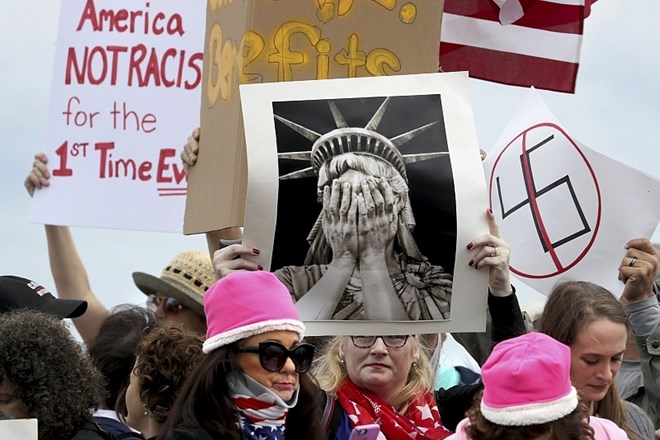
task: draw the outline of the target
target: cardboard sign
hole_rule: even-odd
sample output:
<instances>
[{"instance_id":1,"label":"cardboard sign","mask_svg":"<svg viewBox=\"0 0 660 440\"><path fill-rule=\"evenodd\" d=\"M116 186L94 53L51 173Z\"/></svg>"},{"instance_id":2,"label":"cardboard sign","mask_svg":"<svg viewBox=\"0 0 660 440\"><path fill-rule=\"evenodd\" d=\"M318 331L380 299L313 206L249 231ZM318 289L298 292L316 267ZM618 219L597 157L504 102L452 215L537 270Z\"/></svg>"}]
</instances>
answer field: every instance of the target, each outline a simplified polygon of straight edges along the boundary
<instances>
[{"instance_id":1,"label":"cardboard sign","mask_svg":"<svg viewBox=\"0 0 660 440\"><path fill-rule=\"evenodd\" d=\"M575 140L550 111L537 91L531 90L487 157L485 164L489 177L490 203L498 221L501 233L512 247L510 266L512 272L528 285L545 295L549 294L554 284L562 279L590 281L605 287L617 296L622 293L623 285L618 279L618 269L624 255L626 242L634 238L651 237L660 220L660 207L657 202L660 192L660 181L639 171L596 152Z\"/></svg>"},{"instance_id":2,"label":"cardboard sign","mask_svg":"<svg viewBox=\"0 0 660 440\"><path fill-rule=\"evenodd\" d=\"M487 233L485 181L469 99L467 73L463 73L428 74L247 85L241 85L249 170L244 242L262 251L253 261L276 274L297 300L297 307L310 335L354 334L402 334L453 331L484 331L488 269L478 270L468 264L474 254L465 247L470 240Z\"/></svg>"},{"instance_id":3,"label":"cardboard sign","mask_svg":"<svg viewBox=\"0 0 660 440\"><path fill-rule=\"evenodd\" d=\"M202 0L151 1L139 4L128 0L68 0L62 3L45 146L52 175L50 187L36 193L30 214L31 221L51 224L181 232L187 180L178 153L188 133L198 122L198 105L202 79L203 16L204 4Z\"/></svg>"},{"instance_id":4,"label":"cardboard sign","mask_svg":"<svg viewBox=\"0 0 660 440\"><path fill-rule=\"evenodd\" d=\"M214 0L208 2L201 118L201 133L199 161L190 174L184 225L184 233L196 233L243 225L246 187L246 164L244 132L238 93L239 84L436 72L438 65L438 48L443 1L433 0L417 0L406 2L391 0L354 1L350 0Z\"/></svg>"}]
</instances>

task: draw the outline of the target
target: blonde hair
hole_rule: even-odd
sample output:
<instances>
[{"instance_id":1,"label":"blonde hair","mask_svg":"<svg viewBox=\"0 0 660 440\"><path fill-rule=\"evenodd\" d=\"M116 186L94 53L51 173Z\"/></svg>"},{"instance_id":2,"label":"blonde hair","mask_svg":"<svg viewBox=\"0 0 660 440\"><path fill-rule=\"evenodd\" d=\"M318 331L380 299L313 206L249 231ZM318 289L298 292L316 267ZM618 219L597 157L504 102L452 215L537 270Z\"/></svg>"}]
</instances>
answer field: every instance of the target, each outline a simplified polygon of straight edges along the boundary
<instances>
[{"instance_id":1,"label":"blonde hair","mask_svg":"<svg viewBox=\"0 0 660 440\"><path fill-rule=\"evenodd\" d=\"M420 347L419 356L410 369L405 386L390 399L389 403L402 414L406 412L411 401L414 397L432 389L433 383L433 371L428 356L415 335L410 335L406 344L412 343ZM339 346L350 338L349 336L337 336L330 341L321 356L316 359L313 369L313 373L322 389L333 398L337 398L337 392L342 382L348 375L346 366L339 355Z\"/></svg>"}]
</instances>

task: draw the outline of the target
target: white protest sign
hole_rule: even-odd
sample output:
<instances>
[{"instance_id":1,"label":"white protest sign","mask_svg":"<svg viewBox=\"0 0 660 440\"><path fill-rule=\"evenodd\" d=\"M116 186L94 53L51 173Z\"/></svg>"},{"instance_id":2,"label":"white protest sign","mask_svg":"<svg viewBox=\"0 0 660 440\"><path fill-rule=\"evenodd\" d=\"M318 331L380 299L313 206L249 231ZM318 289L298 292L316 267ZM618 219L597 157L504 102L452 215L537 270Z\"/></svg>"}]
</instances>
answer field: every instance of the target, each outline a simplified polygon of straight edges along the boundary
<instances>
[{"instance_id":1,"label":"white protest sign","mask_svg":"<svg viewBox=\"0 0 660 440\"><path fill-rule=\"evenodd\" d=\"M186 191L186 179L179 157L179 149L192 129L199 124L199 94L201 89L205 6L204 1L170 1L156 0L140 3L124 0L66 0L62 4L48 119L47 138L44 145L52 175L50 188L36 192L29 217L31 221L51 224L159 231L181 231Z\"/></svg>"},{"instance_id":2,"label":"white protest sign","mask_svg":"<svg viewBox=\"0 0 660 440\"><path fill-rule=\"evenodd\" d=\"M38 436L38 423L37 419L14 419L10 420L0 420L0 438L4 440L37 440Z\"/></svg>"},{"instance_id":3,"label":"white protest sign","mask_svg":"<svg viewBox=\"0 0 660 440\"><path fill-rule=\"evenodd\" d=\"M272 270L297 299L297 307L310 335L353 334L401 334L455 331L485 331L488 271L471 269L469 262L473 255L465 246L471 240L488 232L486 190L468 91L466 72L255 84L240 86L248 155L248 180L244 243L258 247L261 253L253 259L267 270ZM354 257L344 266L340 249L350 247ZM331 212L344 212L337 221L327 219Z\"/></svg>"},{"instance_id":4,"label":"white protest sign","mask_svg":"<svg viewBox=\"0 0 660 440\"><path fill-rule=\"evenodd\" d=\"M632 238L651 237L660 219L660 181L600 154L578 142L570 136L549 110L538 92L531 90L489 154L485 163L489 187L491 206L499 223L502 235L512 247L510 270L529 286L547 295L555 283L561 279L590 281L605 287L618 296L624 287L617 278L618 268L625 253L624 244Z\"/></svg>"}]
</instances>

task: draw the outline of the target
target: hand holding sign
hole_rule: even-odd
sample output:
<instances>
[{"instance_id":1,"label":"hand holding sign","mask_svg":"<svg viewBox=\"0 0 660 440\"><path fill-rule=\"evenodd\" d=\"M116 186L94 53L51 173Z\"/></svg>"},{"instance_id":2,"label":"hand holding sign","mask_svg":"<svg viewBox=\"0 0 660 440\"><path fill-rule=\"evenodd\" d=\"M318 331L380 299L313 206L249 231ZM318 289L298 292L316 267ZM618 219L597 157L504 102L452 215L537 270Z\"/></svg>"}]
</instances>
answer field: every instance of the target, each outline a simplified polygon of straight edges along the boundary
<instances>
[{"instance_id":1,"label":"hand holding sign","mask_svg":"<svg viewBox=\"0 0 660 440\"><path fill-rule=\"evenodd\" d=\"M656 271L658 267L659 257L653 245L648 239L642 238L638 238L629 241L626 245L626 253L622 260L619 270L619 278L625 285L623 292L623 296L627 301L632 302L646 299L654 295L653 288Z\"/></svg>"}]
</instances>

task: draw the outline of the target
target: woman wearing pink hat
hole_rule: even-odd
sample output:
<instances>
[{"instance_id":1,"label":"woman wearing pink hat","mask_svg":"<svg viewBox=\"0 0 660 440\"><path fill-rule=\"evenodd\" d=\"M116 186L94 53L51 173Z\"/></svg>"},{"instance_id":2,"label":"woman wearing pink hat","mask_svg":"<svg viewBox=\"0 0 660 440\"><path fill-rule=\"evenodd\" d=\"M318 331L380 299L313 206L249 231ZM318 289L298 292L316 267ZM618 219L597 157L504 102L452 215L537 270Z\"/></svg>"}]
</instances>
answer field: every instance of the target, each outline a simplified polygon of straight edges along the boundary
<instances>
[{"instance_id":1,"label":"woman wearing pink hat","mask_svg":"<svg viewBox=\"0 0 660 440\"><path fill-rule=\"evenodd\" d=\"M468 413L468 417L459 424L457 430L449 439L456 440L536 439L551 440L628 439L626 433L609 420L588 416L588 410L584 404L579 403L577 391L571 383L571 352L569 347L542 333L529 333L522 336L504 341L497 345L482 368L483 393L480 401L476 402Z\"/></svg>"},{"instance_id":2,"label":"woman wearing pink hat","mask_svg":"<svg viewBox=\"0 0 660 440\"><path fill-rule=\"evenodd\" d=\"M183 388L160 438L169 440L190 439L219 439L228 440L257 439L280 440L284 439L317 440L325 437L322 427L318 389L307 373L313 362L314 346L302 342L304 327L287 289L271 272L236 272L216 282L203 297L208 328L203 350L206 355Z\"/></svg>"}]
</instances>

